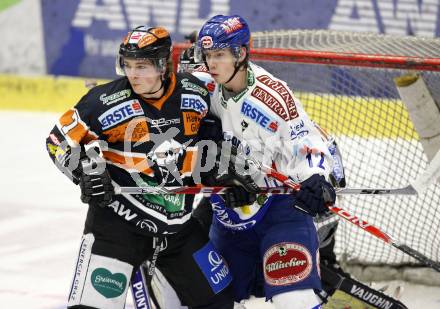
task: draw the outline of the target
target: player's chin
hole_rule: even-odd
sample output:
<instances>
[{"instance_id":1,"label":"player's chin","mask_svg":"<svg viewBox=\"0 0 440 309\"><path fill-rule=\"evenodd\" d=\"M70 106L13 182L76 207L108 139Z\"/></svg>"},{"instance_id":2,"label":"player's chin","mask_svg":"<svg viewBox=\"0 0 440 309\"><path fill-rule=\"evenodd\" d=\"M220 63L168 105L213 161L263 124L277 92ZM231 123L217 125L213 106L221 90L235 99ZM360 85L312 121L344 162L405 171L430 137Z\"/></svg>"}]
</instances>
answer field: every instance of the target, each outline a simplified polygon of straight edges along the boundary
<instances>
[{"instance_id":1,"label":"player's chin","mask_svg":"<svg viewBox=\"0 0 440 309\"><path fill-rule=\"evenodd\" d=\"M140 95L152 92L153 91L153 87L145 84L134 84L136 85L132 85L133 90L136 94Z\"/></svg>"},{"instance_id":2,"label":"player's chin","mask_svg":"<svg viewBox=\"0 0 440 309\"><path fill-rule=\"evenodd\" d=\"M148 92L146 88L146 87L142 86L144 85L138 84L133 84L131 85L134 92L139 95L143 93Z\"/></svg>"},{"instance_id":3,"label":"player's chin","mask_svg":"<svg viewBox=\"0 0 440 309\"><path fill-rule=\"evenodd\" d=\"M222 75L218 74L212 74L211 72L211 75L215 82L221 84L225 82L226 82L226 80Z\"/></svg>"}]
</instances>

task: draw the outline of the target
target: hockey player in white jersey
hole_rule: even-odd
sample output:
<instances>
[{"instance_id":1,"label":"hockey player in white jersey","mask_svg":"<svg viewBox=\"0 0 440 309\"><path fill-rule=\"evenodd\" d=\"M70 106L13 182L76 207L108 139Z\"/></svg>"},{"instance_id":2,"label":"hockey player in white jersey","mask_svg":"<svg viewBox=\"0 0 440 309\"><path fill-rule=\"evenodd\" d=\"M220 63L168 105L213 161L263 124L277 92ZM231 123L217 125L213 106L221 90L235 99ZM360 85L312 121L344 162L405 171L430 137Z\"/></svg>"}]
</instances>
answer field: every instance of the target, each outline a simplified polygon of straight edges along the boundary
<instances>
[{"instance_id":1,"label":"hockey player in white jersey","mask_svg":"<svg viewBox=\"0 0 440 309\"><path fill-rule=\"evenodd\" d=\"M327 179L333 164L332 157L320 134L286 84L255 64L249 62L249 47L250 35L248 26L244 19L238 15L228 16L218 15L206 22L200 30L198 44L205 64L216 84L213 88L211 97L213 114L221 120L224 142L229 142L237 154L235 161L229 167L227 176L213 177L213 184L229 185L238 181L242 186L222 196L214 195L210 198L215 214L209 237L228 262L234 279L233 284L236 302L248 298L259 281L256 275L263 273L265 297L273 301L276 308L320 308L320 301L314 292L321 290L317 234L312 217L327 210L325 204L335 202L335 191ZM301 185L301 191L289 196L277 196L255 195L254 188L281 185L273 179L243 164L242 157L248 157L279 170Z\"/></svg>"},{"instance_id":2,"label":"hockey player in white jersey","mask_svg":"<svg viewBox=\"0 0 440 309\"><path fill-rule=\"evenodd\" d=\"M331 296L338 290L345 292L343 301L348 306L359 299L359 295L353 294L353 287L362 287L364 290L381 299L386 299L389 304L393 304L392 308L405 308L405 306L398 301L382 293L371 288L352 278L339 267L334 250L335 242L335 236L338 224L339 218L330 211L315 217L314 221L318 231L321 279L323 291L320 293L320 297L324 300ZM178 72L189 72L201 79L212 93L215 88L215 83L200 58L194 57L194 52L195 44L181 53L178 65ZM188 308L181 305L177 295L165 278L161 275L160 270L156 268L156 272L151 281L152 289L152 293L154 290L154 298L160 308ZM330 178L332 184L336 187L345 187L346 183L344 168L340 151L335 139L315 123L316 126L327 146L334 160L334 164ZM193 214L202 224L208 231L212 221L212 209L205 204L209 201L209 197L204 197L196 208ZM262 267L260 267L258 276L260 283L256 279L254 289L249 293L257 297L264 297L264 278L262 275ZM249 308L246 303L244 305L236 303L235 309ZM340 294L336 294L333 302L341 303ZM351 298L347 297L351 294Z\"/></svg>"}]
</instances>

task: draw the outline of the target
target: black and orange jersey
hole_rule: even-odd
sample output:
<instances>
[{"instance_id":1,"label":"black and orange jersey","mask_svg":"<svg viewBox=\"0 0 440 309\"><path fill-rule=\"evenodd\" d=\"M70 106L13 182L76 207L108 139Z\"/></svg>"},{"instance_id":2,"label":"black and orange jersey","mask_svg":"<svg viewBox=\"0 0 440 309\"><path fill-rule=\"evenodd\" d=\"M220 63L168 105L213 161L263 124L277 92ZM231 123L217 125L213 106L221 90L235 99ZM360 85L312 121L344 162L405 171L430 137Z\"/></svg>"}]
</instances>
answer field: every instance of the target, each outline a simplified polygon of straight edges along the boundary
<instances>
[{"instance_id":1,"label":"black and orange jersey","mask_svg":"<svg viewBox=\"0 0 440 309\"><path fill-rule=\"evenodd\" d=\"M196 142L201 119L208 113L210 106L209 92L198 79L186 73L171 74L166 82L165 93L160 99L148 101L134 93L126 77L93 88L71 109L63 114L47 139L47 149L52 159L58 164L65 164L68 160L69 150L98 140L114 186L155 186L194 185L192 171L196 162L197 152ZM150 234L177 232L182 224L190 218L194 195L155 195L141 194L131 195L114 195L113 201L107 206L113 209L116 215Z\"/></svg>"}]
</instances>

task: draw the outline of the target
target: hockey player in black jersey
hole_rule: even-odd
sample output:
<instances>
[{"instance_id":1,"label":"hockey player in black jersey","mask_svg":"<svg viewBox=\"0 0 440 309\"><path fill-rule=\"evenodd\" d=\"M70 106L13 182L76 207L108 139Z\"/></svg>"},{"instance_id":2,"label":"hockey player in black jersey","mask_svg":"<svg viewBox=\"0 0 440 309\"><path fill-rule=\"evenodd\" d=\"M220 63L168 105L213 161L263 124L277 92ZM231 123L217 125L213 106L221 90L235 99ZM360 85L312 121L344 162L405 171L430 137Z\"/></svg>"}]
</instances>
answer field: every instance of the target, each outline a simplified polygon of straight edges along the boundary
<instances>
[{"instance_id":1,"label":"hockey player in black jersey","mask_svg":"<svg viewBox=\"0 0 440 309\"><path fill-rule=\"evenodd\" d=\"M89 205L87 217L68 300L68 308L123 308L129 283L133 273L144 260L152 259L175 289L182 303L191 308L233 308L233 302L229 284L231 280L227 265L209 242L198 221L192 218L191 214L194 195L114 195L114 188L121 186L158 186L195 185L192 173L194 167L193 160L197 155L197 140L200 123L210 109L209 93L201 81L189 74L174 74L167 69L171 50L171 40L167 30L160 27L149 28L142 26L134 29L128 34L120 46L115 69L122 77L109 83L92 88L75 106L63 114L47 138L46 145L50 156L58 168L81 188L81 200ZM100 151L88 145L98 143Z\"/></svg>"}]
</instances>

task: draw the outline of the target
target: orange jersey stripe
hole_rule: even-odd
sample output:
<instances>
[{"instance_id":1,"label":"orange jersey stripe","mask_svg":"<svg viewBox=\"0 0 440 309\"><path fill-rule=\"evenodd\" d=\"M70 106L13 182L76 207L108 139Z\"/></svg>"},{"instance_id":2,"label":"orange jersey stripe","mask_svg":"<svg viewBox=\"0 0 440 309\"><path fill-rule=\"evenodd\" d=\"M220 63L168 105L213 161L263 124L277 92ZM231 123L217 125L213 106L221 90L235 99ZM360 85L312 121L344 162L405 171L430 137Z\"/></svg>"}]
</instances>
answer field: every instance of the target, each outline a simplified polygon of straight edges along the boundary
<instances>
[{"instance_id":1,"label":"orange jersey stripe","mask_svg":"<svg viewBox=\"0 0 440 309\"><path fill-rule=\"evenodd\" d=\"M83 139L87 139L89 141L97 138L89 133L87 128L81 123L78 115L73 108L62 115L59 121L61 125L61 132L66 135L76 143L80 143Z\"/></svg>"},{"instance_id":2,"label":"orange jersey stripe","mask_svg":"<svg viewBox=\"0 0 440 309\"><path fill-rule=\"evenodd\" d=\"M182 174L188 172L192 172L194 169L196 163L197 151L195 150L187 150L186 153L182 166L182 168L180 171Z\"/></svg>"},{"instance_id":3,"label":"orange jersey stripe","mask_svg":"<svg viewBox=\"0 0 440 309\"><path fill-rule=\"evenodd\" d=\"M128 157L109 151L103 151L103 156L105 159L114 163L120 164L124 166L125 168L130 169L135 169L145 174L149 175L153 174L153 170L149 167L146 158Z\"/></svg>"},{"instance_id":4,"label":"orange jersey stripe","mask_svg":"<svg viewBox=\"0 0 440 309\"><path fill-rule=\"evenodd\" d=\"M137 120L140 118L136 118L131 121L117 126L111 129L104 131L103 134L107 136L107 141L111 143L121 142L128 141L132 142L145 141L149 141L149 132L148 127L146 123L146 119L141 120L143 121ZM126 133L128 135L126 140L125 137ZM130 130L127 130L128 126Z\"/></svg>"},{"instance_id":5,"label":"orange jersey stripe","mask_svg":"<svg viewBox=\"0 0 440 309\"><path fill-rule=\"evenodd\" d=\"M170 76L170 84L167 90L167 91L160 99L156 100L152 100L144 99L143 97L143 101L153 106L159 110L161 110L161 109L163 105L168 99L174 91L176 83L176 78L174 73L171 73Z\"/></svg>"}]
</instances>

